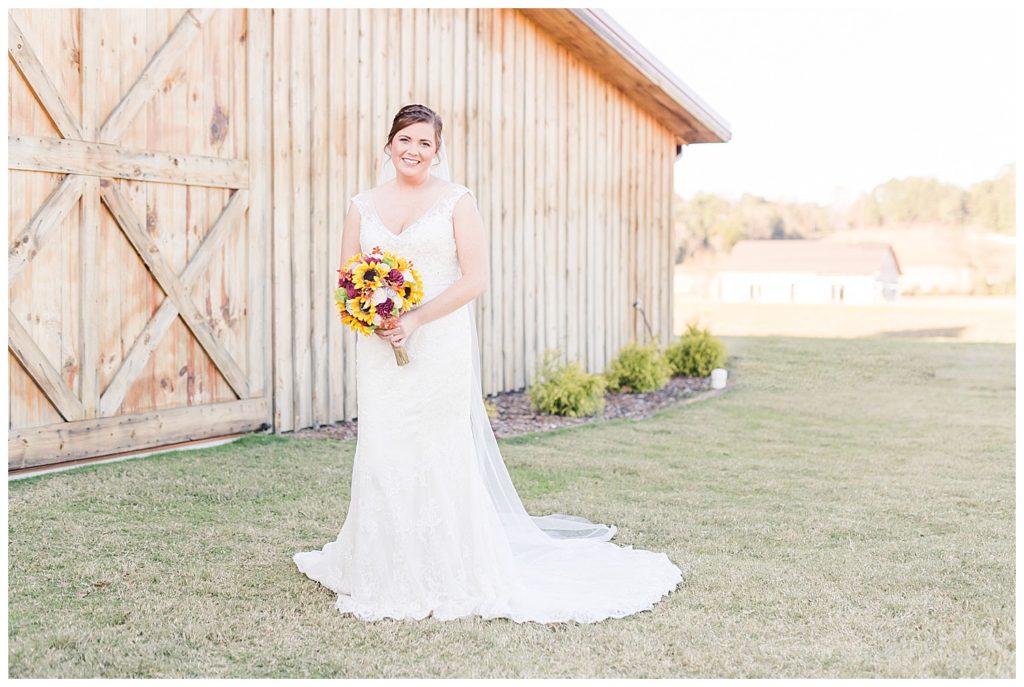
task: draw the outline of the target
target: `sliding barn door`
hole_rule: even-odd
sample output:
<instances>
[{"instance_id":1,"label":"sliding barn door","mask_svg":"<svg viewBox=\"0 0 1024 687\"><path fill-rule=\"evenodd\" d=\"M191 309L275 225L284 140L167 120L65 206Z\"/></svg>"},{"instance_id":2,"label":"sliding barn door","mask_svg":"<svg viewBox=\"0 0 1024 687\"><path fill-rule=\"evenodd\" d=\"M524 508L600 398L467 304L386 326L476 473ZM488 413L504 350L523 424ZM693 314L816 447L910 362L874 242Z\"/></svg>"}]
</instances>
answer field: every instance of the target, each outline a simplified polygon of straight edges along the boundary
<instances>
[{"instance_id":1,"label":"sliding barn door","mask_svg":"<svg viewBox=\"0 0 1024 687\"><path fill-rule=\"evenodd\" d=\"M9 12L9 470L255 430L269 423L269 238L270 234L269 81L270 10L146 9L140 10L36 9Z\"/></svg>"}]
</instances>

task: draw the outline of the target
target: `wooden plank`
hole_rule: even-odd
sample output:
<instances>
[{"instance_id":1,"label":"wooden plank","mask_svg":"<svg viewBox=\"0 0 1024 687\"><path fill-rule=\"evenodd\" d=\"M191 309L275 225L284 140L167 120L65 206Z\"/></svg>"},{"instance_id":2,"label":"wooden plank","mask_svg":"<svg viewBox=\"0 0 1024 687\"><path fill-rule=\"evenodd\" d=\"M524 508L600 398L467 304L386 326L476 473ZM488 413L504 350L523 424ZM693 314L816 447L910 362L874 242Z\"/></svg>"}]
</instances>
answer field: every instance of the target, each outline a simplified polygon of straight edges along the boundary
<instances>
[{"instance_id":1,"label":"wooden plank","mask_svg":"<svg viewBox=\"0 0 1024 687\"><path fill-rule=\"evenodd\" d=\"M636 299L636 277L634 243L635 230L632 197L633 185L632 168L632 159L630 155L630 147L633 143L633 122L631 118L632 107L628 102L624 102L622 112L622 145L620 152L622 159L622 203L623 223L626 230L624 238L625 274L626 299L624 305L626 309L623 313L626 323L623 339L623 346L635 340L635 309L633 305Z\"/></svg>"},{"instance_id":2,"label":"wooden plank","mask_svg":"<svg viewBox=\"0 0 1024 687\"><path fill-rule=\"evenodd\" d=\"M563 48L559 47L557 51L557 89L558 102L552 104L557 114L557 152L556 175L557 191L556 204L557 210L554 230L556 234L556 273L553 293L563 295L554 299L556 303L557 345L562 363L568 362L570 358L568 343L568 304L572 295L568 292L567 264L569 260L567 243L568 197L568 173L569 137L568 104L569 53Z\"/></svg>"},{"instance_id":3,"label":"wooden plank","mask_svg":"<svg viewBox=\"0 0 1024 687\"><path fill-rule=\"evenodd\" d=\"M483 120L490 123L489 139L494 145L482 146L483 160L482 169L488 170L487 201L490 219L490 272L492 279L490 304L490 312L486 315L485 372L489 380L487 393L493 393L504 389L503 380L503 308L506 285L502 262L503 243L502 238L502 209L501 168L498 164L501 137L503 126L501 119L502 71L502 55L503 47L500 9L489 9L484 11L489 78L490 92L485 99L485 111Z\"/></svg>"},{"instance_id":4,"label":"wooden plank","mask_svg":"<svg viewBox=\"0 0 1024 687\"><path fill-rule=\"evenodd\" d=\"M328 152L328 90L324 88L312 88L310 121L311 141L311 234L310 275L312 279L310 296L311 304L311 418L312 426L317 427L331 422L328 406L330 391L328 380L328 298L333 291L328 271L334 264L333 251L328 251L328 186L330 179L327 168ZM310 42L311 50L310 79L312 84L329 78L330 66L328 60L327 9L320 8L311 10L310 25Z\"/></svg>"},{"instance_id":5,"label":"wooden plank","mask_svg":"<svg viewBox=\"0 0 1024 687\"><path fill-rule=\"evenodd\" d=\"M273 110L273 244L273 369L274 431L279 433L294 429L292 342L292 293L291 260L292 243L290 231L292 194L291 149L291 119L289 113L289 76L292 9L274 9L273 14L273 57L272 61L273 95L271 99Z\"/></svg>"},{"instance_id":6,"label":"wooden plank","mask_svg":"<svg viewBox=\"0 0 1024 687\"><path fill-rule=\"evenodd\" d=\"M525 235L526 231L524 199L524 151L526 147L524 137L524 112L526 96L524 92L525 62L525 47L522 33L525 20L518 12L512 11L507 14L514 49L512 55L512 65L513 73L521 76L514 80L509 92L512 98L508 109L513 137L511 150L519 151L514 155L508 171L512 173L513 201L510 211L512 221L514 266L513 297L513 356L511 372L511 388L520 389L525 386L525 373L524 366L527 344L526 336L527 324L525 294L528 284L525 261Z\"/></svg>"},{"instance_id":7,"label":"wooden plank","mask_svg":"<svg viewBox=\"0 0 1024 687\"><path fill-rule=\"evenodd\" d=\"M360 156L369 154L367 140L361 137L359 126L359 114L360 92L364 87L360 72L361 46L358 50L352 46L359 46L359 10L349 9L345 11L345 43L338 49L346 55L344 77L344 82L354 86L341 90L344 94L344 129L345 153L344 160L345 210L347 214L349 199L359 191L363 182L360 173ZM344 326L342 335L345 357L344 400L344 419L353 420L357 414L357 337L361 335ZM347 256L339 255L337 268Z\"/></svg>"},{"instance_id":8,"label":"wooden plank","mask_svg":"<svg viewBox=\"0 0 1024 687\"><path fill-rule=\"evenodd\" d=\"M415 102L415 88L414 77L416 46L415 17L419 10L411 8L400 8L400 22L399 35L403 38L400 42L400 65L401 101L403 105ZM347 45L355 45L351 43Z\"/></svg>"},{"instance_id":9,"label":"wooden plank","mask_svg":"<svg viewBox=\"0 0 1024 687\"><path fill-rule=\"evenodd\" d=\"M372 113L386 113L385 116L371 116L369 121L373 132L373 140L380 143L378 148L382 151L393 116L398 112L390 101L390 91L388 82L389 56L391 49L391 39L388 29L387 11L383 9L375 9L370 11L371 39L371 59L370 64ZM372 172L374 186L380 170L379 160Z\"/></svg>"},{"instance_id":10,"label":"wooden plank","mask_svg":"<svg viewBox=\"0 0 1024 687\"><path fill-rule=\"evenodd\" d=\"M119 274L119 307L117 325L119 344L117 354L120 359L127 352L128 344L139 336L150 316L163 298L160 287L135 256L130 241L117 240L116 267L123 271ZM131 83L146 65L148 40L144 13L127 8L121 10L116 29L116 42L108 47L116 53L119 85ZM147 204L147 183L118 182L118 188L126 207L145 228L145 235L152 240L156 253L166 261L154 239L160 227L148 225L151 218ZM123 404L122 413L146 412L156 407L155 388L159 387L157 379L146 374L130 389ZM157 134L158 125L140 116L134 126L128 127L117 143L123 149L143 151L149 148L149 131L152 127ZM116 96L121 92L118 87L112 95ZM110 179L101 182L111 184Z\"/></svg>"},{"instance_id":11,"label":"wooden plank","mask_svg":"<svg viewBox=\"0 0 1024 687\"><path fill-rule=\"evenodd\" d=\"M200 10L194 9L185 12L167 40L153 56L137 79L107 117L100 129L98 138L100 142L113 143L118 142L139 111L150 99L155 92L164 85L165 80L185 52L200 33L202 27L214 10Z\"/></svg>"},{"instance_id":12,"label":"wooden plank","mask_svg":"<svg viewBox=\"0 0 1024 687\"><path fill-rule=\"evenodd\" d=\"M475 136L475 148L479 172L477 190L479 208L487 236L488 248L488 263L490 282L487 290L481 298L479 313L476 323L480 340L482 394L489 395L494 388L493 376L494 372L493 358L492 315L495 293L499 287L498 276L494 271L495 254L499 248L494 244L495 230L492 212L493 205L491 185L493 175L481 173L488 167L491 157L490 146L483 146L482 141L491 139L494 124L491 112L492 81L491 76L491 65L493 54L490 39L492 9L479 8L475 10L477 39L478 87L477 93L479 130Z\"/></svg>"},{"instance_id":13,"label":"wooden plank","mask_svg":"<svg viewBox=\"0 0 1024 687\"><path fill-rule=\"evenodd\" d=\"M216 124L210 128L209 140L216 146L210 153L244 159L248 156L244 140L247 115L244 84L246 30L244 24L244 7L220 11L203 31L204 52L213 60L213 71L218 74L238 74L237 78L217 78L212 80L210 92L213 99L210 118ZM249 304L247 255L249 228L244 218L237 230L228 235L222 259L212 262L207 274L211 279L218 278L220 283L211 292L220 295L219 308L212 308L210 319L226 348L233 354L248 378L248 359L247 324L249 317ZM220 189L208 191L211 201L209 211L212 216L230 200L230 192ZM218 379L219 394L215 400L230 400L230 390ZM224 102L230 110L224 113L227 123L226 129L218 116L224 109ZM232 108L235 114L233 119L229 113Z\"/></svg>"},{"instance_id":14,"label":"wooden plank","mask_svg":"<svg viewBox=\"0 0 1024 687\"><path fill-rule=\"evenodd\" d=\"M538 257L537 244L540 237L538 230L538 214L536 192L539 178L537 156L538 145L537 138L538 124L536 66L536 36L531 24L521 15L516 13L520 36L519 42L523 47L522 130L522 171L523 175L522 232L524 271L523 320L525 344L519 383L524 388L532 381L538 344L539 312L541 308L539 297L543 292L538 289Z\"/></svg>"},{"instance_id":15,"label":"wooden plank","mask_svg":"<svg viewBox=\"0 0 1024 687\"><path fill-rule=\"evenodd\" d=\"M608 259L608 243L610 239L607 211L608 187L607 171L609 162L607 146L609 134L606 121L607 105L607 91L604 82L594 76L594 105L592 110L595 129L594 141L595 147L595 168L594 187L596 196L594 200L596 232L595 251L595 264L599 270L596 275L594 292L597 330L594 340L595 352L595 372L604 371L607 361L607 336L610 328L607 307L611 282L604 277L612 272Z\"/></svg>"},{"instance_id":16,"label":"wooden plank","mask_svg":"<svg viewBox=\"0 0 1024 687\"><path fill-rule=\"evenodd\" d=\"M261 398L160 410L116 417L83 419L61 424L12 430L9 434L8 445L9 470L52 464L88 457L166 445L188 440L265 429L268 399Z\"/></svg>"},{"instance_id":17,"label":"wooden plank","mask_svg":"<svg viewBox=\"0 0 1024 687\"><path fill-rule=\"evenodd\" d=\"M623 98L616 97L613 104L613 117L615 124L613 145L614 157L614 177L615 181L614 198L615 212L613 221L618 229L616 237L616 271L618 283L615 293L616 297L615 310L615 337L613 357L617 356L625 342L629 316L628 297L627 248L626 241L628 232L624 207L625 185L625 161L623 155L624 141L624 125Z\"/></svg>"},{"instance_id":18,"label":"wooden plank","mask_svg":"<svg viewBox=\"0 0 1024 687\"><path fill-rule=\"evenodd\" d=\"M579 95L580 65L575 58L569 57L568 79L566 91L568 162L566 170L567 180L567 211L566 234L568 255L563 265L565 272L565 292L568 296L567 319L567 353L571 360L577 360L585 367L586 363L581 353L582 349L580 327L582 317L581 300L583 296L578 277L582 271L580 204L581 158L580 153L581 137L579 132L580 126Z\"/></svg>"},{"instance_id":19,"label":"wooden plank","mask_svg":"<svg viewBox=\"0 0 1024 687\"><path fill-rule=\"evenodd\" d=\"M647 212L649 205L646 199L648 161L644 159L647 152L646 119L644 113L638 112L636 127L637 137L637 145L633 151L637 172L637 218L638 222L637 241L638 296L643 308L643 312L638 311L638 340L643 344L651 343L645 321L649 322L650 302L650 265L648 252L649 236L649 228Z\"/></svg>"},{"instance_id":20,"label":"wooden plank","mask_svg":"<svg viewBox=\"0 0 1024 687\"><path fill-rule=\"evenodd\" d=\"M68 214L77 203L83 192L84 185L83 178L77 175L68 174L47 198L12 243L9 252L8 275L9 286L38 252L49 235L60 226Z\"/></svg>"},{"instance_id":21,"label":"wooden plank","mask_svg":"<svg viewBox=\"0 0 1024 687\"><path fill-rule=\"evenodd\" d=\"M388 57L392 44L392 38L387 34L386 15L382 10L373 9L368 11L368 17L370 33L370 58L368 69L363 73L370 78L370 116L368 122L372 140L377 150L382 157L387 134L390 129L392 119L396 111L392 110L387 100L386 70ZM371 186L376 186L382 158L378 158L370 170Z\"/></svg>"},{"instance_id":22,"label":"wooden plank","mask_svg":"<svg viewBox=\"0 0 1024 687\"><path fill-rule=\"evenodd\" d=\"M674 267L675 261L673 215L673 178L674 142L670 133L662 127L662 138L661 142L663 179L661 185L661 202L663 206L664 230L663 244L665 248L665 295L662 306L663 320L666 324L667 335L665 344L670 344L674 337L674 311L673 307L674 289Z\"/></svg>"},{"instance_id":23,"label":"wooden plank","mask_svg":"<svg viewBox=\"0 0 1024 687\"><path fill-rule=\"evenodd\" d=\"M271 269L270 240L272 236L272 215L271 206L273 173L271 167L271 104L272 85L270 72L272 36L272 10L265 8L251 8L247 11L247 130L248 136L249 186L253 191L249 211L249 261L247 294L249 299L248 336L248 374L253 394L258 396L268 394L273 385L271 359L272 343L269 305L271 301Z\"/></svg>"},{"instance_id":24,"label":"wooden plank","mask_svg":"<svg viewBox=\"0 0 1024 687\"><path fill-rule=\"evenodd\" d=\"M388 111L396 112L404 104L401 77L401 47L387 51L386 56L386 101L388 105ZM405 37L401 33L401 11L398 7L381 10L383 24L386 28L387 36L401 36L401 41L405 43Z\"/></svg>"},{"instance_id":25,"label":"wooden plank","mask_svg":"<svg viewBox=\"0 0 1024 687\"><path fill-rule=\"evenodd\" d=\"M590 216L590 187L593 182L592 171L590 167L590 132L587 96L589 72L585 64L577 63L577 72L578 76L576 101L578 108L576 129L578 137L576 149L580 181L577 195L579 219L577 234L577 260L579 266L590 266L591 237ZM590 353L590 322L592 321L590 307L591 295L588 290L588 277L589 269L577 269L574 274L577 279L575 287L578 295L578 305L577 314L579 329L579 354L581 363L584 369L591 370Z\"/></svg>"},{"instance_id":26,"label":"wooden plank","mask_svg":"<svg viewBox=\"0 0 1024 687\"><path fill-rule=\"evenodd\" d=\"M107 178L116 178L234 189L248 187L248 161L234 159L130 149L116 145L96 142L22 136L9 136L9 169L88 175Z\"/></svg>"},{"instance_id":27,"label":"wooden plank","mask_svg":"<svg viewBox=\"0 0 1024 687\"><path fill-rule=\"evenodd\" d=\"M653 118L648 117L647 124L648 146L648 159L645 164L648 168L648 180L646 192L649 206L648 211L650 226L649 258L651 270L651 282L650 289L652 329L655 333L655 343L659 342L662 335L659 308L659 302L661 287L660 233L660 219L656 202L656 167L658 160L655 139L655 123Z\"/></svg>"},{"instance_id":28,"label":"wooden plank","mask_svg":"<svg viewBox=\"0 0 1024 687\"><path fill-rule=\"evenodd\" d=\"M310 228L310 102L312 81L310 69L309 10L305 9L292 9L290 75L291 156L291 193L293 200L291 219L291 239L294 245L291 255L292 285L291 315L292 363L294 370L294 425L295 429L308 427L312 425L311 371Z\"/></svg>"},{"instance_id":29,"label":"wooden plank","mask_svg":"<svg viewBox=\"0 0 1024 687\"><path fill-rule=\"evenodd\" d=\"M338 318L332 295L338 280L343 226L348 207L346 188L349 182L343 172L347 150L344 140L348 126L345 104L347 54L352 45L345 42L345 10L333 9L327 12L326 70L324 74L327 85L326 144L326 213L328 218L325 254L326 268L325 283L323 287L325 301L326 371L327 422L332 423L344 419L345 355L343 331Z\"/></svg>"},{"instance_id":30,"label":"wooden plank","mask_svg":"<svg viewBox=\"0 0 1024 687\"><path fill-rule=\"evenodd\" d=\"M118 411L129 388L141 372L180 311L175 301L167 296L133 343L100 399L100 416L112 416ZM183 292L187 295L208 267L213 256L220 251L232 229L239 224L245 213L249 200L248 191L240 190L234 194L179 277Z\"/></svg>"},{"instance_id":31,"label":"wooden plank","mask_svg":"<svg viewBox=\"0 0 1024 687\"><path fill-rule=\"evenodd\" d=\"M412 42L414 59L413 72L413 82L411 90L410 102L418 102L422 104L428 104L429 98L428 90L430 43L428 32L430 20L428 8L414 10L413 22L414 26ZM368 77L368 68L363 73Z\"/></svg>"},{"instance_id":32,"label":"wooden plank","mask_svg":"<svg viewBox=\"0 0 1024 687\"><path fill-rule=\"evenodd\" d=\"M103 182L101 186L101 197L128 239L162 289L175 303L185 322L238 396L246 399L249 395L248 381L236 362L215 336L178 277L170 270L152 240L148 235L143 224L131 208L126 197L110 182Z\"/></svg>"},{"instance_id":33,"label":"wooden plank","mask_svg":"<svg viewBox=\"0 0 1024 687\"><path fill-rule=\"evenodd\" d=\"M584 251L585 257L581 264L584 268L581 277L581 287L584 298L583 310L585 321L582 328L585 332L585 368L592 373L598 369L595 354L595 341L597 334L597 314L595 308L595 249L597 238L594 211L595 198L594 189L596 178L595 162L593 88L594 74L587 66L581 69L581 97L582 111L581 134L583 138L581 145L581 153L586 157L581 167L586 172L582 186L581 197L583 204L584 231L582 235L585 239Z\"/></svg>"},{"instance_id":34,"label":"wooden plank","mask_svg":"<svg viewBox=\"0 0 1024 687\"><path fill-rule=\"evenodd\" d=\"M516 388L515 374L517 353L522 350L515 337L521 326L515 318L517 314L516 303L521 276L516 272L515 255L515 229L514 222L516 213L515 172L514 162L506 155L502 155L500 167L502 182L501 207L501 230L503 290L507 296L504 300L501 313L502 319L503 374L500 388L504 390ZM515 85L519 75L516 71L515 54L514 9L501 8L500 12L503 47L501 51L502 65L501 117L503 134L501 151L518 151L511 158L520 159L519 150L514 147L515 135L515 122L519 113L514 97Z\"/></svg>"},{"instance_id":35,"label":"wooden plank","mask_svg":"<svg viewBox=\"0 0 1024 687\"><path fill-rule=\"evenodd\" d=\"M538 328L541 354L558 346L558 332L556 316L555 280L557 267L556 254L557 247L556 192L556 179L558 175L558 160L556 154L558 136L556 110L558 106L557 79L557 46L541 33L539 42L539 86L538 108L542 115L543 126L542 131L543 168L540 183L543 190L542 244L543 254L543 281L541 291L542 316Z\"/></svg>"},{"instance_id":36,"label":"wooden plank","mask_svg":"<svg viewBox=\"0 0 1024 687\"><path fill-rule=\"evenodd\" d=\"M82 202L80 206L79 229L79 253L78 298L80 398L83 406L83 417L90 418L97 416L100 399L98 316L101 312L100 293L96 286L98 268L97 257L100 228L99 180L94 177L84 177ZM95 10L80 8L80 33L81 55L80 64L82 79L81 131L84 138L91 139L96 136L99 114L98 92L100 87L99 68L100 61L98 37L95 25L99 18Z\"/></svg>"},{"instance_id":37,"label":"wooden plank","mask_svg":"<svg viewBox=\"0 0 1024 687\"><path fill-rule=\"evenodd\" d=\"M666 158L665 165L667 178L663 185L663 191L665 195L666 214L667 220L668 244L670 248L667 269L669 284L665 306L665 311L670 333L670 341L676 336L675 313L675 289L674 285L675 265L675 228L674 224L675 210L674 180L675 174L675 140L671 133L666 131L666 139L663 143Z\"/></svg>"},{"instance_id":38,"label":"wooden plank","mask_svg":"<svg viewBox=\"0 0 1024 687\"><path fill-rule=\"evenodd\" d=\"M480 10L475 8L467 8L465 20L466 25L465 94L465 112L464 127L465 151L464 155L465 183L476 195L479 209L479 196L482 180L479 173L479 151L482 123L479 116L480 100L479 73L482 64L478 25ZM488 296L486 291L479 297L471 304L479 338L483 313L484 301ZM478 361L481 366L481 378L484 377L482 354ZM485 219L484 232L490 231ZM484 383L482 378L480 393L483 394ZM478 354L481 341L478 337ZM487 288L491 289L490 282ZM488 253L490 248L488 240Z\"/></svg>"},{"instance_id":39,"label":"wooden plank","mask_svg":"<svg viewBox=\"0 0 1024 687\"><path fill-rule=\"evenodd\" d=\"M432 62L437 64L437 90L429 104L441 116L444 136L447 140L446 144L450 170L453 174L459 171L453 157L454 149L452 145L458 143L458 136L451 126L453 121L453 53L455 39L453 21L453 8L435 8L431 10L432 16L436 17L437 30L431 32L432 44ZM459 177L453 177L456 181Z\"/></svg>"},{"instance_id":40,"label":"wooden plank","mask_svg":"<svg viewBox=\"0 0 1024 687\"><path fill-rule=\"evenodd\" d=\"M444 45L442 35L446 24L443 9L431 7L425 10L428 16L427 51L427 98L425 104L435 110L440 109L441 96L447 83L447 76L442 70L442 56ZM375 79L375 84L380 82Z\"/></svg>"},{"instance_id":41,"label":"wooden plank","mask_svg":"<svg viewBox=\"0 0 1024 687\"><path fill-rule=\"evenodd\" d=\"M9 38L9 55L20 71L41 105L60 133L66 138L82 139L83 135L78 120L55 86L20 27L13 10L8 11Z\"/></svg>"},{"instance_id":42,"label":"wooden plank","mask_svg":"<svg viewBox=\"0 0 1024 687\"><path fill-rule=\"evenodd\" d=\"M605 133L604 147L605 163L603 170L604 180L601 187L604 198L604 216L605 248L606 254L603 260L606 275L615 275L620 268L617 249L618 223L614 214L615 168L616 152L614 146L616 123L613 118L613 103L617 95L607 84L603 84L604 102L602 114ZM604 290L604 348L601 366L602 373L606 369L616 351L615 344L615 333L618 316L615 306L619 283L617 279L606 278L608 282Z\"/></svg>"},{"instance_id":43,"label":"wooden plank","mask_svg":"<svg viewBox=\"0 0 1024 687\"><path fill-rule=\"evenodd\" d=\"M468 10L463 8L450 9L453 30L452 57L449 66L451 70L449 93L451 98L450 107L445 124L446 138L451 141L450 150L450 163L453 180L468 186L472 190L470 179L467 174L466 163L468 133L466 127L468 78L472 60L468 52L467 33L467 18Z\"/></svg>"},{"instance_id":44,"label":"wooden plank","mask_svg":"<svg viewBox=\"0 0 1024 687\"><path fill-rule=\"evenodd\" d=\"M81 403L52 364L13 311L9 307L8 322L9 348L55 408L65 420L76 420L84 417L84 409Z\"/></svg>"}]
</instances>

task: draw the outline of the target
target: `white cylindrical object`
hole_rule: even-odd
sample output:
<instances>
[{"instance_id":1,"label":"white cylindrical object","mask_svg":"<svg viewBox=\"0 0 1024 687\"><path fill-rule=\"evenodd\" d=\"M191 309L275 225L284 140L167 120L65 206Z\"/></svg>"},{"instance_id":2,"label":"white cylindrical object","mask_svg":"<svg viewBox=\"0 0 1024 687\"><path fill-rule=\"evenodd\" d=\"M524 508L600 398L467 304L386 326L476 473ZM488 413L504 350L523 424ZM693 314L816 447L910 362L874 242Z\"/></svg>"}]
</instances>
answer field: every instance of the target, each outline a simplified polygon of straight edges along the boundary
<instances>
[{"instance_id":1,"label":"white cylindrical object","mask_svg":"<svg viewBox=\"0 0 1024 687\"><path fill-rule=\"evenodd\" d=\"M711 371L711 389L720 389L726 386L727 370L722 368L716 368Z\"/></svg>"}]
</instances>

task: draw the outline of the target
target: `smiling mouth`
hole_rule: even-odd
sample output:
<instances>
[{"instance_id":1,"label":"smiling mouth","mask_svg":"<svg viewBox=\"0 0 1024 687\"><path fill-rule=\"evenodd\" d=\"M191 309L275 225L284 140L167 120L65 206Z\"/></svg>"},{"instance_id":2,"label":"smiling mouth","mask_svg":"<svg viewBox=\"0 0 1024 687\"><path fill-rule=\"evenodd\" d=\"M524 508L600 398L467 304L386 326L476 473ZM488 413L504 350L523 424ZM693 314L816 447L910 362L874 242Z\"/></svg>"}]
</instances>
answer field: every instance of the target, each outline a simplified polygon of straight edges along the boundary
<instances>
[{"instance_id":1,"label":"smiling mouth","mask_svg":"<svg viewBox=\"0 0 1024 687\"><path fill-rule=\"evenodd\" d=\"M405 163L410 165L413 166L420 164L420 161L407 158L401 158Z\"/></svg>"}]
</instances>

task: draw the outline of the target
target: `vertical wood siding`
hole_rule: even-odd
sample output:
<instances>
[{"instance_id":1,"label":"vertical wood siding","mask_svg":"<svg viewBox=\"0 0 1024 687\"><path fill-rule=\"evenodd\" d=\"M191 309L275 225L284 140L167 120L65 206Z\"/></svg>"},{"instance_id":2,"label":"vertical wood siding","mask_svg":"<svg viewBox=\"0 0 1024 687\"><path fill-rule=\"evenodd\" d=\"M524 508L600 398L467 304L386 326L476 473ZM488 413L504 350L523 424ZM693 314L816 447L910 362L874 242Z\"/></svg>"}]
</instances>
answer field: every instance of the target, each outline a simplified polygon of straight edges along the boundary
<instances>
[{"instance_id":1,"label":"vertical wood siding","mask_svg":"<svg viewBox=\"0 0 1024 687\"><path fill-rule=\"evenodd\" d=\"M438 111L444 120L453 177L476 194L490 245L491 286L474 304L482 346L482 375L485 394L523 388L533 379L544 350L553 347L593 372L602 371L626 342L649 340L643 318L632 306L639 300L660 343L671 339L671 199L675 136L594 71L514 9L336 9L324 11L275 10L273 47L275 159L274 163L275 425L278 432L355 418L355 333L339 327L331 298L340 256L341 228L351 195L374 186L390 120L402 105L420 101Z\"/></svg>"}]
</instances>

